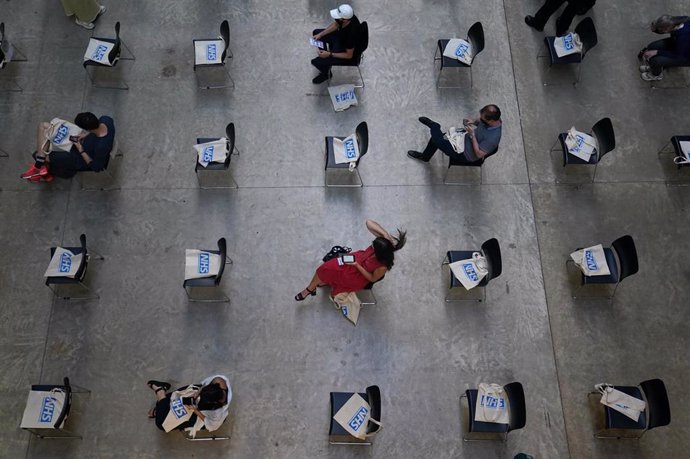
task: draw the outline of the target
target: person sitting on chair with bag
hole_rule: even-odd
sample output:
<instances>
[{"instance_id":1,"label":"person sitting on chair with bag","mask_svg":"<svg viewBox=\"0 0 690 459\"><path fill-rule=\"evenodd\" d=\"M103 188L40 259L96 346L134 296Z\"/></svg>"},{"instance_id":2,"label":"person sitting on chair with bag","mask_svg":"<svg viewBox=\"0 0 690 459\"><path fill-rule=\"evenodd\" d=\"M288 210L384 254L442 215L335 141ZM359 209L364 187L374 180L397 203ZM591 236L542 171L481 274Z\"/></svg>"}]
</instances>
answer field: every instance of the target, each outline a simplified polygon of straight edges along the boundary
<instances>
[{"instance_id":1,"label":"person sitting on chair with bag","mask_svg":"<svg viewBox=\"0 0 690 459\"><path fill-rule=\"evenodd\" d=\"M394 265L394 253L406 244L406 232L398 229L396 237L391 236L382 226L372 220L366 220L367 228L376 238L367 249L358 251L329 260L319 266L307 288L295 296L295 301L302 301L309 295L316 296L316 287L331 286L331 296L335 297L340 292L355 292L363 290L368 284L378 282Z\"/></svg>"},{"instance_id":2,"label":"person sitting on chair with bag","mask_svg":"<svg viewBox=\"0 0 690 459\"><path fill-rule=\"evenodd\" d=\"M106 116L102 116L98 119L92 112L84 112L77 115L73 124L58 118L39 124L37 135L37 149L33 155L35 162L28 170L19 176L34 183L43 180L49 182L53 180L53 176L65 178L70 178L80 171L90 171L99 172L106 169L114 143L115 130L113 118Z\"/></svg>"},{"instance_id":3,"label":"person sitting on chair with bag","mask_svg":"<svg viewBox=\"0 0 690 459\"><path fill-rule=\"evenodd\" d=\"M342 4L337 8L330 11L331 16L335 21L326 28L313 30L313 39L319 41L323 42L326 49L319 49L318 56L311 61L312 65L318 69L320 73L312 80L314 84L320 84L326 81L330 78L330 68L334 64L355 59L357 50L355 49L358 42L360 30L360 23L358 19L354 14L352 7L346 4Z\"/></svg>"},{"instance_id":4,"label":"person sitting on chair with bag","mask_svg":"<svg viewBox=\"0 0 690 459\"><path fill-rule=\"evenodd\" d=\"M227 417L232 396L228 378L222 375L214 375L205 379L199 384L182 387L173 392L167 393L171 386L169 383L152 380L146 384L154 391L156 398L155 407L149 411L148 416L155 419L155 423L158 428L167 432L174 430L186 430L190 432L190 436L194 437L198 431L204 428L210 432L219 429Z\"/></svg>"}]
</instances>

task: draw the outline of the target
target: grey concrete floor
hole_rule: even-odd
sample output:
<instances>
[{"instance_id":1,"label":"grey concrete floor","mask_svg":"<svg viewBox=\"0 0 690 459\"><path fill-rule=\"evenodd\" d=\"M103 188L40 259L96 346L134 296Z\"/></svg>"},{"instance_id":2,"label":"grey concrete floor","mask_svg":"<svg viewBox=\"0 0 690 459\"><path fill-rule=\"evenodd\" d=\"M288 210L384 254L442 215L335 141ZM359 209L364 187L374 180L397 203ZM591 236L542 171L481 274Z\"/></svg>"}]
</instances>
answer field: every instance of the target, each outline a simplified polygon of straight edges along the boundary
<instances>
[{"instance_id":1,"label":"grey concrete floor","mask_svg":"<svg viewBox=\"0 0 690 459\"><path fill-rule=\"evenodd\" d=\"M108 11L98 22L94 36L111 36L116 20L137 61L122 61L114 72L131 86L129 92L90 88L80 62L90 34L65 17L58 2L7 0L0 7L8 36L28 57L28 62L11 64L0 72L0 84L20 83L24 93L0 93L0 148L11 156L0 159L1 313L0 332L0 457L236 457L247 458L340 457L509 458L522 450L539 458L682 458L690 447L688 337L688 218L687 169L679 173L655 153L673 134L687 134L687 89L652 89L638 78L636 51L654 38L645 25L660 13L682 14L681 2L599 2L591 15L599 31L599 45L586 57L579 86L542 86L543 69L536 60L543 36L525 27L521 17L536 10L539 2L459 1L353 2L358 16L369 23L371 45L362 67L367 88L358 91L360 106L334 114L324 86L311 85L309 31L327 23L332 1L107 1ZM78 180L28 185L17 178L29 163L36 123L57 116L70 118L83 109L113 116L124 155L115 191L81 191ZM323 253L336 243L363 249L372 239L363 226L366 217L409 230L409 242L376 292L379 305L365 308L355 329L332 308L324 293L297 304L292 298L309 280ZM188 443L180 435L160 433L145 415L154 398L144 383L153 377L182 384L219 372L229 375L234 395L225 431L233 436L229 442ZM445 158L439 154L426 166L406 158L406 149L423 147L426 131L416 118L424 114L448 126L489 103L497 103L505 114L501 150L483 167L483 184L444 186ZM592 438L602 408L585 396L598 381L632 385L657 376L665 381L671 398L672 425L649 432L641 441L603 441ZM460 394L483 381L524 383L528 412L526 428L510 434L507 443L463 443ZM613 303L571 300L576 283L563 264L572 250L585 244L609 243L625 233L635 237L641 271L621 284ZM328 392L363 389L373 383L382 388L384 429L371 448L328 446ZM503 276L490 283L485 304L446 304L441 260L448 249L472 249L495 236L503 249ZM93 393L76 397L69 424L84 440L37 440L18 428L30 384L59 382L66 375ZM599 165L594 185L556 185L553 180L583 180L582 174L562 170L547 154L558 133L574 125L586 130L604 115L612 118L618 145ZM50 246L75 244L82 231L106 261L92 261L86 281L102 298L84 302L56 300L42 282ZM222 284L232 304L189 304L181 286L185 248L213 248L218 237L226 237L233 262ZM475 61L473 89L436 90L433 55L437 38L462 36L475 20L483 21L488 47ZM231 161L239 190L200 190L193 172L194 138L221 134L230 121L235 122L241 156ZM370 125L370 151L360 164L363 189L324 189L323 136L350 134L362 119ZM192 69L192 38L215 37L222 18L230 21L234 90L197 90ZM678 70L663 84L685 84L688 74ZM355 73L337 70L337 79L350 82ZM447 76L467 85L467 71Z\"/></svg>"}]
</instances>

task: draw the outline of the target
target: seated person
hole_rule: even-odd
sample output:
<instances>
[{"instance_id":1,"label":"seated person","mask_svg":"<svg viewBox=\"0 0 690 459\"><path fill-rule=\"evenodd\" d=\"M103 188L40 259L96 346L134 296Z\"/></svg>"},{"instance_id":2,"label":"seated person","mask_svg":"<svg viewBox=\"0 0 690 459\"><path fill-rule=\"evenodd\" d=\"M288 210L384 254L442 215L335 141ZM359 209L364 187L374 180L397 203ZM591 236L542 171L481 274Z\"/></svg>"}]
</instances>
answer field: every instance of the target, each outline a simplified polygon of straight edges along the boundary
<instances>
[{"instance_id":1,"label":"seated person","mask_svg":"<svg viewBox=\"0 0 690 459\"><path fill-rule=\"evenodd\" d=\"M398 230L397 237L393 237L380 225L372 220L367 220L366 225L368 229L376 238L367 249L354 252L348 255L353 255L355 259L354 263L339 264L339 257L329 260L318 267L308 287L294 297L296 301L303 301L308 295L316 296L316 287L329 286L333 297L342 292L356 292L362 290L370 283L374 283L381 279L394 265L394 252L402 248L406 242L406 232Z\"/></svg>"},{"instance_id":2,"label":"seated person","mask_svg":"<svg viewBox=\"0 0 690 459\"><path fill-rule=\"evenodd\" d=\"M221 375L214 375L203 380L200 385L200 389L193 394L194 405L184 405L187 410L193 412L190 419L176 427L176 430L188 430L193 437L200 429L205 428L209 431L214 431L221 427L228 414L230 402L232 398L228 377ZM148 414L149 418L155 418L156 427L164 431L163 425L170 410L171 394L167 392L171 387L170 383L151 380L146 384L154 391L156 398L156 405ZM184 386L177 390L185 390L188 386Z\"/></svg>"},{"instance_id":3,"label":"seated person","mask_svg":"<svg viewBox=\"0 0 690 459\"><path fill-rule=\"evenodd\" d=\"M53 176L65 178L70 178L80 171L90 171L100 172L107 167L113 146L115 133L114 120L108 116L96 117L93 113L85 112L77 115L73 123L87 132L78 137L71 138L73 145L70 151L55 150L51 152L51 145L46 132L52 127L48 122L39 123L37 137L37 149L34 155L35 163L25 172L19 176L35 183L42 180L49 182L53 180Z\"/></svg>"},{"instance_id":4,"label":"seated person","mask_svg":"<svg viewBox=\"0 0 690 459\"><path fill-rule=\"evenodd\" d=\"M646 81L657 81L663 78L662 72L664 68L686 66L690 66L690 16L676 16L662 15L650 24L652 32L660 34L670 34L670 37L652 42L637 55L643 59L643 65L640 66L641 78Z\"/></svg>"},{"instance_id":5,"label":"seated person","mask_svg":"<svg viewBox=\"0 0 690 459\"><path fill-rule=\"evenodd\" d=\"M442 131L439 124L425 117L420 117L419 121L430 128L431 137L424 151L420 152L411 150L406 153L409 157L426 162L430 160L438 149L455 161L461 163L471 164L483 160L486 156L496 152L500 141L502 129L501 114L500 109L494 104L485 106L481 109L479 118L473 120L465 118L463 122L466 133L464 137L464 149L456 152L456 148Z\"/></svg>"},{"instance_id":6,"label":"seated person","mask_svg":"<svg viewBox=\"0 0 690 459\"><path fill-rule=\"evenodd\" d=\"M311 60L312 65L318 69L320 73L312 80L314 84L319 84L328 80L330 76L330 69L332 65L357 59L356 49L360 27L360 23L358 19L354 14L351 5L343 4L337 8L330 11L331 17L336 20L325 29L315 29L313 32L313 39L324 41L324 46L328 45L328 50L319 50L319 56Z\"/></svg>"}]
</instances>

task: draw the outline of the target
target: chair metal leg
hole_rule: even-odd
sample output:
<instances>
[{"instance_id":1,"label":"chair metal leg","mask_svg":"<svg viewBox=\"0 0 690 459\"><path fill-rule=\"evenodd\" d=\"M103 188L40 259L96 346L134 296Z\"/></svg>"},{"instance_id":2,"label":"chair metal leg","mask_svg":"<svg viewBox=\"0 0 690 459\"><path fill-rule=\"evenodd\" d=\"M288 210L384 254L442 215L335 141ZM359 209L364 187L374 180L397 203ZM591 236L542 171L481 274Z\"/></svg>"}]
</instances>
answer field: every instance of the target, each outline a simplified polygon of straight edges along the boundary
<instances>
[{"instance_id":1,"label":"chair metal leg","mask_svg":"<svg viewBox=\"0 0 690 459\"><path fill-rule=\"evenodd\" d=\"M91 82L92 87L96 88L105 89L125 90L129 90L129 86L123 81L122 82L122 86L112 86L102 85L96 84L94 77L90 71L88 65L85 69L87 74L88 75Z\"/></svg>"},{"instance_id":2,"label":"chair metal leg","mask_svg":"<svg viewBox=\"0 0 690 459\"><path fill-rule=\"evenodd\" d=\"M60 297L64 300L81 300L100 299L100 296L97 294L82 297L82 296L77 297L71 296L61 296L56 288L52 288L51 284L48 284L49 289L55 294L53 295ZM78 284L70 284L73 285L80 285L85 293L91 293L91 289L88 288L83 282L79 281Z\"/></svg>"},{"instance_id":3,"label":"chair metal leg","mask_svg":"<svg viewBox=\"0 0 690 459\"><path fill-rule=\"evenodd\" d=\"M189 441L209 441L226 440L230 440L230 436L218 436L214 435L210 436L197 436L194 438L192 438L187 435L184 435L185 439Z\"/></svg>"},{"instance_id":4,"label":"chair metal leg","mask_svg":"<svg viewBox=\"0 0 690 459\"><path fill-rule=\"evenodd\" d=\"M200 189L237 189L239 188L237 183L232 175L228 169L229 176L230 174L230 179L232 182L232 186L211 186L213 187L205 186L203 185L199 174L200 170L197 170L196 173L198 184ZM226 171L221 171L224 172Z\"/></svg>"},{"instance_id":5,"label":"chair metal leg","mask_svg":"<svg viewBox=\"0 0 690 459\"><path fill-rule=\"evenodd\" d=\"M373 289L369 289L367 290L371 296L372 300L368 302L366 301L362 301L360 300L361 305L370 305L374 306L377 305L377 300L373 291Z\"/></svg>"},{"instance_id":6,"label":"chair metal leg","mask_svg":"<svg viewBox=\"0 0 690 459\"><path fill-rule=\"evenodd\" d=\"M445 303L458 302L477 302L481 303L486 301L486 287L475 287L476 289L480 289L482 294L480 298L467 298L451 299L450 294L453 288L449 288L445 298ZM460 288L459 286L455 288Z\"/></svg>"},{"instance_id":7,"label":"chair metal leg","mask_svg":"<svg viewBox=\"0 0 690 459\"><path fill-rule=\"evenodd\" d=\"M41 439L67 439L72 438L79 439L83 439L82 435L78 435L66 430L62 429L55 429L51 430L51 434L47 435L40 434L34 429L24 429ZM64 435L56 433L61 432L65 433ZM48 430L47 428L42 430Z\"/></svg>"},{"instance_id":8,"label":"chair metal leg","mask_svg":"<svg viewBox=\"0 0 690 459\"><path fill-rule=\"evenodd\" d=\"M223 66L232 86L230 86L227 84L218 85L202 84L199 75L196 68L194 69L196 77L197 85L199 89L221 89L229 87L235 90L235 84L234 80L231 76L228 68L224 63Z\"/></svg>"},{"instance_id":9,"label":"chair metal leg","mask_svg":"<svg viewBox=\"0 0 690 459\"><path fill-rule=\"evenodd\" d=\"M193 302L208 303L230 303L230 298L221 290L217 286L217 289L221 292L223 296L218 299L206 299L196 298L190 295L189 288L203 288L201 287L184 287L185 292L189 301Z\"/></svg>"},{"instance_id":10,"label":"chair metal leg","mask_svg":"<svg viewBox=\"0 0 690 459\"><path fill-rule=\"evenodd\" d=\"M448 178L452 166L449 166L446 171L445 175L444 176L443 183L446 185L473 185L473 183L455 182L449 181ZM479 185L482 185L482 180L483 182L482 175L482 167L479 167L480 175ZM458 167L463 167L461 166L455 166Z\"/></svg>"},{"instance_id":11,"label":"chair metal leg","mask_svg":"<svg viewBox=\"0 0 690 459\"><path fill-rule=\"evenodd\" d=\"M91 393L91 390L85 388L77 385L71 384L70 385L73 393Z\"/></svg>"},{"instance_id":12,"label":"chair metal leg","mask_svg":"<svg viewBox=\"0 0 690 459\"><path fill-rule=\"evenodd\" d=\"M0 157L3 157L8 158L9 156L9 154L5 151L1 149L0 150Z\"/></svg>"},{"instance_id":13,"label":"chair metal leg","mask_svg":"<svg viewBox=\"0 0 690 459\"><path fill-rule=\"evenodd\" d=\"M19 48L13 44L10 46L12 46L14 53L12 57L11 62L24 62L28 61L28 60L25 54L19 50ZM16 57L19 56L21 57Z\"/></svg>"},{"instance_id":14,"label":"chair metal leg","mask_svg":"<svg viewBox=\"0 0 690 459\"><path fill-rule=\"evenodd\" d=\"M121 41L121 45L126 49L130 56L129 57L125 57L121 55L119 58L121 60L136 60L135 56L127 46L124 41Z\"/></svg>"},{"instance_id":15,"label":"chair metal leg","mask_svg":"<svg viewBox=\"0 0 690 459\"><path fill-rule=\"evenodd\" d=\"M351 184L333 184L329 183L328 179L329 173L329 169L326 167L325 174L325 187L363 187L363 182L361 178L358 168L355 168L353 172L347 171L344 169L331 169L333 171L341 171L346 172L351 174L355 172L359 183Z\"/></svg>"}]
</instances>

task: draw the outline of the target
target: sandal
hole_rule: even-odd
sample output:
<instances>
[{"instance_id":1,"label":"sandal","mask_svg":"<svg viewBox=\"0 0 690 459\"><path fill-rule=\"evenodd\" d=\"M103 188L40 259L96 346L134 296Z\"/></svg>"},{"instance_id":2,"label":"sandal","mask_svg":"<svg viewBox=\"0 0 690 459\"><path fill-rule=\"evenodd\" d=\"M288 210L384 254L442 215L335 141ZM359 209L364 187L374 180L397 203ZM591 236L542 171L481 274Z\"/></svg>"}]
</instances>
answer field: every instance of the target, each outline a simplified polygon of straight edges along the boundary
<instances>
[{"instance_id":1,"label":"sandal","mask_svg":"<svg viewBox=\"0 0 690 459\"><path fill-rule=\"evenodd\" d=\"M171 387L170 383L153 380L151 380L147 382L147 386L156 393L161 390L168 391ZM154 389L153 385L158 386L158 388Z\"/></svg>"},{"instance_id":2,"label":"sandal","mask_svg":"<svg viewBox=\"0 0 690 459\"><path fill-rule=\"evenodd\" d=\"M155 407L151 409L150 409L147 414L148 418L155 418L156 416L156 409Z\"/></svg>"},{"instance_id":3,"label":"sandal","mask_svg":"<svg viewBox=\"0 0 690 459\"><path fill-rule=\"evenodd\" d=\"M312 290L309 290L308 286L305 290L309 293L305 296L302 292L298 293L295 297L295 300L298 301L303 301L308 295L314 296L316 295L316 289Z\"/></svg>"}]
</instances>

